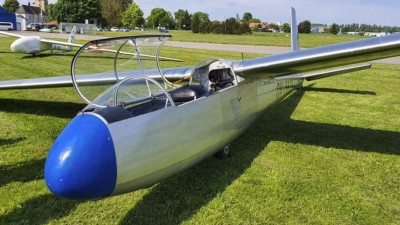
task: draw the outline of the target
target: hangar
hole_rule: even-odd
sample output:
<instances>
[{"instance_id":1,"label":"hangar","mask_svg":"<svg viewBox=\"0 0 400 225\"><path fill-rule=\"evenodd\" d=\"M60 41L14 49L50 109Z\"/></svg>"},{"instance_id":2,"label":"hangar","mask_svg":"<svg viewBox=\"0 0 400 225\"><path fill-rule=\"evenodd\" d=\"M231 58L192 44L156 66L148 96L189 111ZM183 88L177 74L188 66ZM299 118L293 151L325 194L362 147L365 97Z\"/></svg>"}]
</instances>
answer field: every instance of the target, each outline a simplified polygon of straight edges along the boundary
<instances>
[{"instance_id":1,"label":"hangar","mask_svg":"<svg viewBox=\"0 0 400 225\"><path fill-rule=\"evenodd\" d=\"M14 30L15 29L17 29L16 16L14 13L10 13L2 7L0 5L0 22L9 22L13 23Z\"/></svg>"}]
</instances>

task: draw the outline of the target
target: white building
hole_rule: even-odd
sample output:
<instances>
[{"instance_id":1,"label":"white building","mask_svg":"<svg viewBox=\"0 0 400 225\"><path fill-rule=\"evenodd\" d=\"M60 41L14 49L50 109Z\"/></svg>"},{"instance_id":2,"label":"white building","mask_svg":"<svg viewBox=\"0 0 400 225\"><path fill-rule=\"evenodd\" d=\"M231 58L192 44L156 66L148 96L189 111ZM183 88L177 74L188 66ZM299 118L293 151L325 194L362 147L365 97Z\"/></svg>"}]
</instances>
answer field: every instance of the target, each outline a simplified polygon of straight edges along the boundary
<instances>
[{"instance_id":1,"label":"white building","mask_svg":"<svg viewBox=\"0 0 400 225\"><path fill-rule=\"evenodd\" d=\"M23 30L24 27L25 29L28 24L27 23L27 19L21 16L17 15L16 16L16 20L17 26L16 30Z\"/></svg>"},{"instance_id":2,"label":"white building","mask_svg":"<svg viewBox=\"0 0 400 225\"><path fill-rule=\"evenodd\" d=\"M377 32L367 32L363 35L366 36L375 37L379 37L388 35L388 34L384 32L379 32L381 33Z\"/></svg>"},{"instance_id":3,"label":"white building","mask_svg":"<svg viewBox=\"0 0 400 225\"><path fill-rule=\"evenodd\" d=\"M41 8L44 12L47 12L46 9L47 4L48 6L48 0L35 0L32 4L32 6Z\"/></svg>"}]
</instances>

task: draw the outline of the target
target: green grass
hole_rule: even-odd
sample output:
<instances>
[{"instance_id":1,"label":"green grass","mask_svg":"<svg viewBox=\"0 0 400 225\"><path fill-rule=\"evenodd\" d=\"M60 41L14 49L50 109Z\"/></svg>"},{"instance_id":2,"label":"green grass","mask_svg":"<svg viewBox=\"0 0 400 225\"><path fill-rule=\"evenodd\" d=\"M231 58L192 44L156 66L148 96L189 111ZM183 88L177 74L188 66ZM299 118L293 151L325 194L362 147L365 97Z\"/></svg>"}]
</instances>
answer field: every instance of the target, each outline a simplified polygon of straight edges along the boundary
<instances>
[{"instance_id":1,"label":"green grass","mask_svg":"<svg viewBox=\"0 0 400 225\"><path fill-rule=\"evenodd\" d=\"M45 157L55 138L72 117L84 106L72 88L32 90L20 90L0 91L0 209L0 224L284 224L398 224L400 219L400 77L398 73L400 66L376 64L372 69L306 83L303 91L294 93L262 115L247 131L232 143L232 156L226 160L220 161L212 157L189 169L150 188L94 202L76 202L61 199L52 195L46 187L43 178L43 169ZM72 53L56 56L43 55L35 58L28 55L9 53L9 46L13 38L0 38L0 80L27 78L68 74ZM190 58L185 64L196 63L207 56L240 59L240 54L223 52L175 49L169 47L169 57Z\"/></svg>"},{"instance_id":2,"label":"green grass","mask_svg":"<svg viewBox=\"0 0 400 225\"><path fill-rule=\"evenodd\" d=\"M290 39L290 34L278 33L256 32L250 35L232 35L210 34L195 34L190 31L184 31L172 30L168 33L172 35L172 41L193 42L219 43L226 44L252 45L267 46L275 46L290 47L291 44ZM299 39L300 47L304 48L308 48L339 43L363 39L364 37L349 35L316 34L299 34ZM97 35L102 35L110 37L115 37L123 35L159 34L157 31L148 31L144 32L136 31L131 31L129 32L98 32Z\"/></svg>"}]
</instances>

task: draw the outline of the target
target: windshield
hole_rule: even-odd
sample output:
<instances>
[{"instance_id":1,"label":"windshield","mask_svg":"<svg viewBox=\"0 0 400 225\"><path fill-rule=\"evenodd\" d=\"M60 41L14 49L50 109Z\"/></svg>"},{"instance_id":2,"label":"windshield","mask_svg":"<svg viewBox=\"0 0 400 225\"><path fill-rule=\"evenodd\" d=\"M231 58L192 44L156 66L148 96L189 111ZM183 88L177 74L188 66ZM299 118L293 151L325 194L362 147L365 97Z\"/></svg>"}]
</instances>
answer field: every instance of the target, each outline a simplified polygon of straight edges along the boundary
<instances>
[{"instance_id":1,"label":"windshield","mask_svg":"<svg viewBox=\"0 0 400 225\"><path fill-rule=\"evenodd\" d=\"M91 41L85 45L76 53L72 63L71 74L74 86L80 97L91 106L102 107L113 106L123 102L128 102L144 96L155 96L165 92L164 87L166 87L159 66L159 59L166 59L159 56L160 49L163 43L171 37L167 35L152 35L150 36L140 36L115 38ZM156 80L143 79L142 77L152 77ZM136 79L141 77L142 79Z\"/></svg>"}]
</instances>

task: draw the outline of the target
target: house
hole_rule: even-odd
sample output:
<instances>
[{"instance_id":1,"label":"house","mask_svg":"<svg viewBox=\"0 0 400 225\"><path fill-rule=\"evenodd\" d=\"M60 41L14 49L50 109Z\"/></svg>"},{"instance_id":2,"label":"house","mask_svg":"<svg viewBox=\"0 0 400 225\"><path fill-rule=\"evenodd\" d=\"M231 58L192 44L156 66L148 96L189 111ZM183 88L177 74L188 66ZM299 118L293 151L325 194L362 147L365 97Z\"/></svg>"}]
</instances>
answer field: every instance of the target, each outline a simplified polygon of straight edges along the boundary
<instances>
[{"instance_id":1,"label":"house","mask_svg":"<svg viewBox=\"0 0 400 225\"><path fill-rule=\"evenodd\" d=\"M379 37L388 35L388 33L384 32L378 32L380 33L376 32L365 32L364 36L375 37Z\"/></svg>"},{"instance_id":2,"label":"house","mask_svg":"<svg viewBox=\"0 0 400 225\"><path fill-rule=\"evenodd\" d=\"M358 36L359 34L359 32L347 32L348 35L354 35Z\"/></svg>"},{"instance_id":3,"label":"house","mask_svg":"<svg viewBox=\"0 0 400 225\"><path fill-rule=\"evenodd\" d=\"M328 28L326 25L320 24L312 24L311 27L311 33L325 33L325 29L329 29Z\"/></svg>"},{"instance_id":4,"label":"house","mask_svg":"<svg viewBox=\"0 0 400 225\"><path fill-rule=\"evenodd\" d=\"M26 25L30 24L31 23L40 23L40 24L49 22L48 21L48 17L46 12L40 7L32 6L29 4L27 5L22 5L17 9L16 14L18 16L26 19L25 21L25 25L21 25L21 29L24 30L26 30Z\"/></svg>"},{"instance_id":5,"label":"house","mask_svg":"<svg viewBox=\"0 0 400 225\"><path fill-rule=\"evenodd\" d=\"M6 10L0 6L0 22L9 22L13 23L14 29L17 29L17 26L16 17L14 13L10 13Z\"/></svg>"},{"instance_id":6,"label":"house","mask_svg":"<svg viewBox=\"0 0 400 225\"><path fill-rule=\"evenodd\" d=\"M35 0L32 4L32 6L41 8L43 11L47 13L46 8L48 4L48 0Z\"/></svg>"},{"instance_id":7,"label":"house","mask_svg":"<svg viewBox=\"0 0 400 225\"><path fill-rule=\"evenodd\" d=\"M258 23L249 23L249 26L251 30L253 30L266 31L268 28L268 23L266 22L260 22Z\"/></svg>"}]
</instances>

